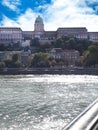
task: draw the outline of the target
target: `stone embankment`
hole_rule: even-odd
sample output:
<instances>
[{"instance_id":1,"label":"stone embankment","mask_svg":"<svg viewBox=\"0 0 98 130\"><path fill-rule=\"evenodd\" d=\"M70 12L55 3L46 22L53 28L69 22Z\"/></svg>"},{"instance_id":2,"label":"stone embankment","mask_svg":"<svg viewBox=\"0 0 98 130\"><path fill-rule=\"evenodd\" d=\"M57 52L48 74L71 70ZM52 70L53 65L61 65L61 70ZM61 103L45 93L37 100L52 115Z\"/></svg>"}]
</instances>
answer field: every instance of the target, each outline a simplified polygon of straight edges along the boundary
<instances>
[{"instance_id":1,"label":"stone embankment","mask_svg":"<svg viewBox=\"0 0 98 130\"><path fill-rule=\"evenodd\" d=\"M69 74L82 75L86 74L87 75L98 75L98 68L87 68L73 67L67 67L63 68L8 68L0 69L0 75L11 75L26 74L65 74L65 75Z\"/></svg>"}]
</instances>

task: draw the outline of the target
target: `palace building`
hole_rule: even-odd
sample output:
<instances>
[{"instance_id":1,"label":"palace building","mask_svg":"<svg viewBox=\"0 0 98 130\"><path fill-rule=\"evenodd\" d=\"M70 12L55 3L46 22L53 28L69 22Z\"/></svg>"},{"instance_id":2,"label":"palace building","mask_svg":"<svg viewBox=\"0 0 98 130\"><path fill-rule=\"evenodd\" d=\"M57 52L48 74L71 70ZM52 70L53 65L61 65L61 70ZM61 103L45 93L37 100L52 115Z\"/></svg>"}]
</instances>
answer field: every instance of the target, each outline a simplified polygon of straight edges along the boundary
<instances>
[{"instance_id":1,"label":"palace building","mask_svg":"<svg viewBox=\"0 0 98 130\"><path fill-rule=\"evenodd\" d=\"M37 38L41 41L43 42L52 41L59 38L66 36L69 36L74 37L80 39L88 39L88 38L93 41L98 41L98 32L88 32L86 28L84 27L74 27L70 28L66 27L62 28L59 28L55 31L45 31L44 27L44 23L42 18L39 16L38 16L35 21L34 27L34 31L22 31L21 28L13 27L14 28L10 27L0 27L0 44L4 44L5 45L9 44L20 43L20 46L24 40L30 40L36 38Z\"/></svg>"},{"instance_id":2,"label":"palace building","mask_svg":"<svg viewBox=\"0 0 98 130\"><path fill-rule=\"evenodd\" d=\"M21 28L18 28L14 27L16 28L8 27L0 27L0 44L4 44L6 46L8 44L21 43L22 43L23 37Z\"/></svg>"}]
</instances>

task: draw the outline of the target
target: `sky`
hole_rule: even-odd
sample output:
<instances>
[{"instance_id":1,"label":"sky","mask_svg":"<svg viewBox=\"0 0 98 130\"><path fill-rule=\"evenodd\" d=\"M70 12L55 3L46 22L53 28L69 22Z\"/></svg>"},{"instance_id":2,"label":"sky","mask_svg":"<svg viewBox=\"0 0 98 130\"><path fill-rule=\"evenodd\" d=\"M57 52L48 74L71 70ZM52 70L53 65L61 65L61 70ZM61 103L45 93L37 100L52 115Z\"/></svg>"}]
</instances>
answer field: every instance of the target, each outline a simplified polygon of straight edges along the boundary
<instances>
[{"instance_id":1,"label":"sky","mask_svg":"<svg viewBox=\"0 0 98 130\"><path fill-rule=\"evenodd\" d=\"M34 29L34 23L37 16L40 15L43 19L46 32L47 30L55 31L60 27L86 27L89 32L98 32L98 0L0 0L0 26L7 27L20 27L22 30L27 31L33 31Z\"/></svg>"}]
</instances>

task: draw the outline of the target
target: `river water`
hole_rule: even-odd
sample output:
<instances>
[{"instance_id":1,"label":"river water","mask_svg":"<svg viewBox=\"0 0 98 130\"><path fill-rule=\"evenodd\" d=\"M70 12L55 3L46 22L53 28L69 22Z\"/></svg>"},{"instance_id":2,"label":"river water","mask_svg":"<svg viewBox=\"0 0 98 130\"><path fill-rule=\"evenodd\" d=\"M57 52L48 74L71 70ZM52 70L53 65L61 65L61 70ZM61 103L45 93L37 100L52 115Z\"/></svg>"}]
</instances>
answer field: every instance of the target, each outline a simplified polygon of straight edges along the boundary
<instances>
[{"instance_id":1,"label":"river water","mask_svg":"<svg viewBox=\"0 0 98 130\"><path fill-rule=\"evenodd\" d=\"M71 121L91 103L97 98L98 94L98 76L80 75L27 75L11 76L13 75L7 76L8 75L4 76L0 76L0 130L60 130L67 124Z\"/></svg>"}]
</instances>

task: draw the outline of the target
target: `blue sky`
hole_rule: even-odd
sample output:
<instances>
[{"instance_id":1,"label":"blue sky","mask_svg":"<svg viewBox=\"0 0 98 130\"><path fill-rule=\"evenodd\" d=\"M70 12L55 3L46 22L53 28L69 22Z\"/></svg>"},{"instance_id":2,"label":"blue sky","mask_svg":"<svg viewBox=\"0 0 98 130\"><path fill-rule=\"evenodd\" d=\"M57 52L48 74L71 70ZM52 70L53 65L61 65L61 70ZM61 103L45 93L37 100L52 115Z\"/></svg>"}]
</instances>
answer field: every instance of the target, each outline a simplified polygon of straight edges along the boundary
<instances>
[{"instance_id":1,"label":"blue sky","mask_svg":"<svg viewBox=\"0 0 98 130\"><path fill-rule=\"evenodd\" d=\"M58 27L87 27L88 31L98 31L98 0L1 0L0 5L0 26L13 27L21 27L23 31L24 30L28 30L33 31L35 18L39 15L42 17L45 25L45 30L57 30Z\"/></svg>"}]
</instances>

